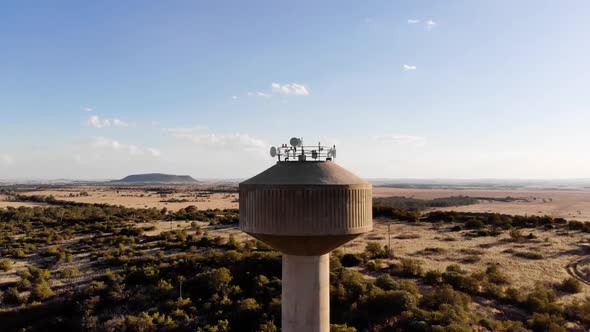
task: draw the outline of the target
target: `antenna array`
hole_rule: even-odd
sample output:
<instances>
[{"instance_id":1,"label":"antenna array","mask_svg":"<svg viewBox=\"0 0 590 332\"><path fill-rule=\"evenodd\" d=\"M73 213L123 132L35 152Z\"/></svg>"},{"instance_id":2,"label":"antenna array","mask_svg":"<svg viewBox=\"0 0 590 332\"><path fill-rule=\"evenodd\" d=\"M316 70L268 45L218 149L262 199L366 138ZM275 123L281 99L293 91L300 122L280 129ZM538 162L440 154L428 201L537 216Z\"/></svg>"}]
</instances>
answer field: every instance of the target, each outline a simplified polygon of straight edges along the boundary
<instances>
[{"instance_id":1,"label":"antenna array","mask_svg":"<svg viewBox=\"0 0 590 332\"><path fill-rule=\"evenodd\" d=\"M303 145L303 138L292 137L289 142L289 145L283 144L277 147L273 146L270 149L270 154L273 158L277 157L279 161L317 161L332 160L336 158L336 148L334 144L332 147L327 146L323 146L318 141L318 145Z\"/></svg>"}]
</instances>

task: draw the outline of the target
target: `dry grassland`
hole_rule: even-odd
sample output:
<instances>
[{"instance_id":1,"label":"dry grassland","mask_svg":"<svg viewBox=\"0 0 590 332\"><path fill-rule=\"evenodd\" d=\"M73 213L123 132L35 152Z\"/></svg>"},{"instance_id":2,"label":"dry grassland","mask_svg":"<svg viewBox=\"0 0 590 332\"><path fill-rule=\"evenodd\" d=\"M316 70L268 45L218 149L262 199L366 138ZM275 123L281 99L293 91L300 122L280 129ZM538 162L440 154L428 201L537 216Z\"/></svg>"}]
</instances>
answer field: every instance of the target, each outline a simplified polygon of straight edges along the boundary
<instances>
[{"instance_id":1,"label":"dry grassland","mask_svg":"<svg viewBox=\"0 0 590 332\"><path fill-rule=\"evenodd\" d=\"M502 198L509 197L526 199L529 202L502 202L481 200L479 204L455 207L439 208L435 210L448 211L452 210L462 212L490 212L514 215L546 215L564 218L568 220L590 221L590 191L582 190L495 190L488 189L484 190L464 189L427 189L395 188L375 187L372 194L376 197L403 196L421 199L429 199L453 196L461 196Z\"/></svg>"},{"instance_id":2,"label":"dry grassland","mask_svg":"<svg viewBox=\"0 0 590 332\"><path fill-rule=\"evenodd\" d=\"M237 193L221 192L212 193L204 189L196 187L182 186L172 187L178 192L162 195L154 191L149 191L143 187L120 189L106 186L102 187L92 186L88 187L70 187L64 188L23 192L22 195L42 195L47 196L51 195L59 200L72 201L86 203L100 203L117 205L121 205L132 208L155 208L159 209L166 208L169 210L176 211L191 205L196 206L199 210L218 209L233 209L238 208ZM78 196L82 192L86 192L89 196ZM21 203L13 202L12 204L24 205L28 203Z\"/></svg>"}]
</instances>

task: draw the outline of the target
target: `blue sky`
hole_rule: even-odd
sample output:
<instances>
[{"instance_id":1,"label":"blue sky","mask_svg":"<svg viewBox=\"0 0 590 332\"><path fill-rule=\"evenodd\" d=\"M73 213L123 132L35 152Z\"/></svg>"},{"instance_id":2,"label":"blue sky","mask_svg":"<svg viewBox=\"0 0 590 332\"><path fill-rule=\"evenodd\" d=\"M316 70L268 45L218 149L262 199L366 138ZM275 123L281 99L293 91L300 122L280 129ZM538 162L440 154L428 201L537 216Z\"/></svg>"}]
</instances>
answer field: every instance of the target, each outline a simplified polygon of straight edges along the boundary
<instances>
[{"instance_id":1,"label":"blue sky","mask_svg":"<svg viewBox=\"0 0 590 332\"><path fill-rule=\"evenodd\" d=\"M0 3L0 179L23 178L66 178L89 179L115 178L138 172L163 172L189 174L201 178L234 178L250 176L273 164L267 149L297 135L309 143L337 144L339 154L338 162L365 177L410 178L588 178L590 131L590 1L320 1L155 1L45 2L17 1Z\"/></svg>"}]
</instances>

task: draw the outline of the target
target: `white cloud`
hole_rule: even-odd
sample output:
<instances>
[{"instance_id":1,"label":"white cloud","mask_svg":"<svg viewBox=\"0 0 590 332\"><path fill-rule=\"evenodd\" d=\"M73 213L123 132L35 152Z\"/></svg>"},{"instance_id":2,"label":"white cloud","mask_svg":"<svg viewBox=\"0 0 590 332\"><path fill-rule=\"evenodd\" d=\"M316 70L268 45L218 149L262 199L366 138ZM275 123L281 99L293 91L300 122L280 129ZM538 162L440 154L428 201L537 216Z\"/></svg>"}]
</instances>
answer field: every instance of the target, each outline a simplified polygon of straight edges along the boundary
<instances>
[{"instance_id":1,"label":"white cloud","mask_svg":"<svg viewBox=\"0 0 590 332\"><path fill-rule=\"evenodd\" d=\"M285 94L287 95L306 96L310 95L310 93L306 86L296 83L286 84L282 85L279 83L273 82L271 85L272 91L275 93Z\"/></svg>"},{"instance_id":2,"label":"white cloud","mask_svg":"<svg viewBox=\"0 0 590 332\"><path fill-rule=\"evenodd\" d=\"M116 118L114 119L113 120L113 125L116 127L127 127L129 126L128 123Z\"/></svg>"},{"instance_id":3,"label":"white cloud","mask_svg":"<svg viewBox=\"0 0 590 332\"><path fill-rule=\"evenodd\" d=\"M425 22L426 26L426 27L428 31L432 30L436 25L437 23L432 20L429 20Z\"/></svg>"},{"instance_id":4,"label":"white cloud","mask_svg":"<svg viewBox=\"0 0 590 332\"><path fill-rule=\"evenodd\" d=\"M159 149L153 148L147 148L147 150L151 155L155 157L159 157L161 155L161 151Z\"/></svg>"},{"instance_id":5,"label":"white cloud","mask_svg":"<svg viewBox=\"0 0 590 332\"><path fill-rule=\"evenodd\" d=\"M258 91L254 92L248 92L247 95L249 96L253 96L266 98L270 98L271 96L270 94Z\"/></svg>"},{"instance_id":6,"label":"white cloud","mask_svg":"<svg viewBox=\"0 0 590 332\"><path fill-rule=\"evenodd\" d=\"M409 145L407 144L421 145L425 144L426 138L424 137L411 135L401 134L391 134L387 135L375 136L374 138L377 142L385 144L390 144Z\"/></svg>"},{"instance_id":7,"label":"white cloud","mask_svg":"<svg viewBox=\"0 0 590 332\"><path fill-rule=\"evenodd\" d=\"M234 95L235 96L230 97L234 100L237 100L238 98L238 97Z\"/></svg>"},{"instance_id":8,"label":"white cloud","mask_svg":"<svg viewBox=\"0 0 590 332\"><path fill-rule=\"evenodd\" d=\"M409 24L415 24L420 23L420 20L418 19L408 19L407 22Z\"/></svg>"},{"instance_id":9,"label":"white cloud","mask_svg":"<svg viewBox=\"0 0 590 332\"><path fill-rule=\"evenodd\" d=\"M236 133L222 134L218 134L212 133L207 127L193 127L189 128L170 128L164 129L164 132L175 138L188 141L200 147L210 149L230 151L247 151L260 150L265 151L268 145L263 141L247 134Z\"/></svg>"},{"instance_id":10,"label":"white cloud","mask_svg":"<svg viewBox=\"0 0 590 332\"><path fill-rule=\"evenodd\" d=\"M93 109L88 107L87 107L82 110L85 112L93 112Z\"/></svg>"},{"instance_id":11,"label":"white cloud","mask_svg":"<svg viewBox=\"0 0 590 332\"><path fill-rule=\"evenodd\" d=\"M403 67L404 70L415 70L418 68L414 65L412 65L404 64Z\"/></svg>"},{"instance_id":12,"label":"white cloud","mask_svg":"<svg viewBox=\"0 0 590 332\"><path fill-rule=\"evenodd\" d=\"M116 118L112 120L107 118L101 118L101 117L97 115L92 115L94 116L90 116L87 120L87 124L94 127L99 129L113 126L118 127L127 127L130 125L126 122Z\"/></svg>"},{"instance_id":13,"label":"white cloud","mask_svg":"<svg viewBox=\"0 0 590 332\"><path fill-rule=\"evenodd\" d=\"M149 155L155 157L162 155L158 149L151 147L144 147L139 145L123 143L113 139L102 137L95 137L90 140L88 145L92 148L98 150L102 150L122 152L131 156Z\"/></svg>"},{"instance_id":14,"label":"white cloud","mask_svg":"<svg viewBox=\"0 0 590 332\"><path fill-rule=\"evenodd\" d=\"M14 163L14 159L11 155L5 154L1 154L0 157L0 164L9 165L15 164Z\"/></svg>"},{"instance_id":15,"label":"white cloud","mask_svg":"<svg viewBox=\"0 0 590 332\"><path fill-rule=\"evenodd\" d=\"M109 127L111 124L109 119L101 119L99 116L95 115L94 116L90 116L87 121L87 124L100 129L100 128Z\"/></svg>"}]
</instances>

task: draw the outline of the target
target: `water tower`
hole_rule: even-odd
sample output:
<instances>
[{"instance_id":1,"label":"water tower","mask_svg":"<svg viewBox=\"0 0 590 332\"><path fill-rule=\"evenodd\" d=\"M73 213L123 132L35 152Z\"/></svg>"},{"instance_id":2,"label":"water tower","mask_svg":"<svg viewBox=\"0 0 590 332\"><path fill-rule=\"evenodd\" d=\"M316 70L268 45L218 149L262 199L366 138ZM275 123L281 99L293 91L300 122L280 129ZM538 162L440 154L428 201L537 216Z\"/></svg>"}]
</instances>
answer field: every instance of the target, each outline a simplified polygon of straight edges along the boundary
<instances>
[{"instance_id":1,"label":"water tower","mask_svg":"<svg viewBox=\"0 0 590 332\"><path fill-rule=\"evenodd\" d=\"M282 252L282 332L329 332L329 252L372 229L372 185L366 182L335 163L336 147L314 146L303 146L301 139L292 138L289 146L285 144L271 148L271 156L279 158L274 166L239 184L240 216L240 229Z\"/></svg>"}]
</instances>

